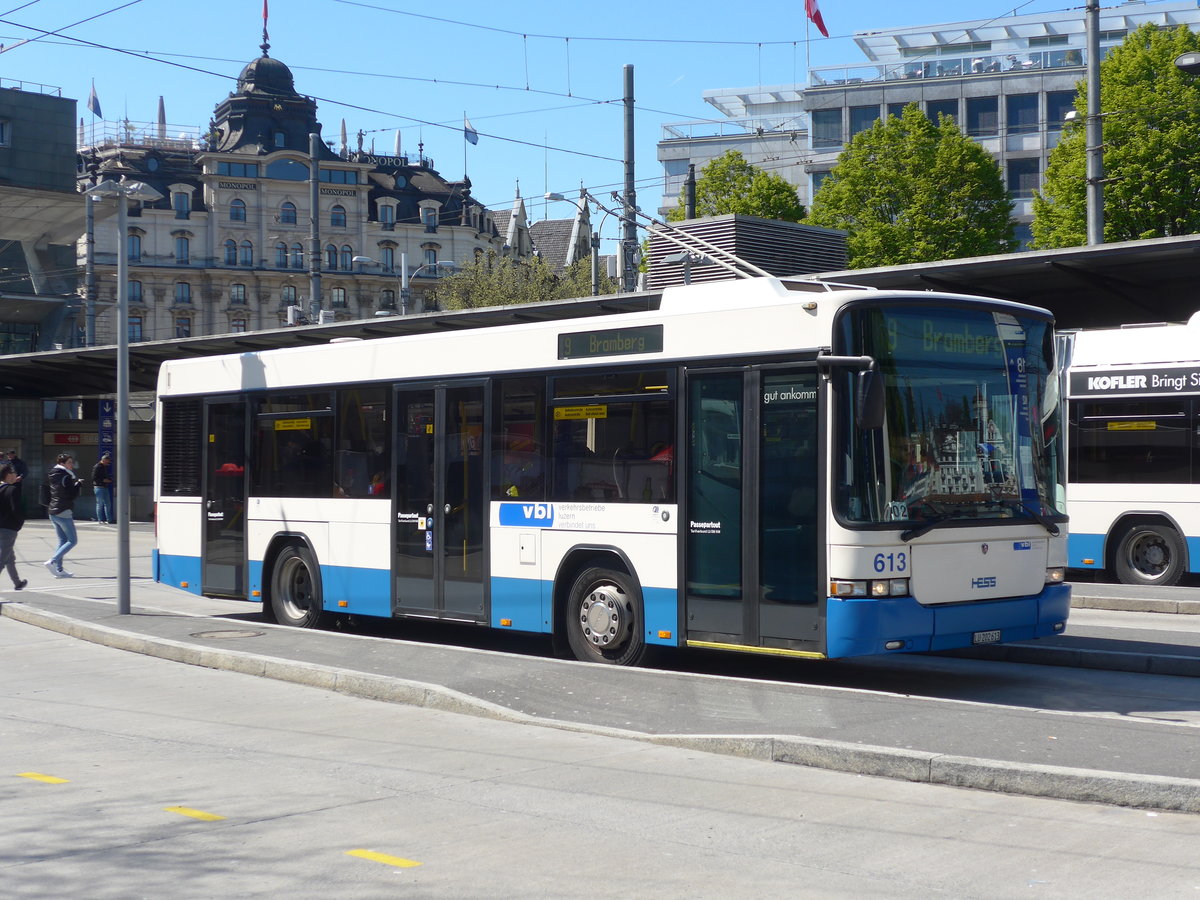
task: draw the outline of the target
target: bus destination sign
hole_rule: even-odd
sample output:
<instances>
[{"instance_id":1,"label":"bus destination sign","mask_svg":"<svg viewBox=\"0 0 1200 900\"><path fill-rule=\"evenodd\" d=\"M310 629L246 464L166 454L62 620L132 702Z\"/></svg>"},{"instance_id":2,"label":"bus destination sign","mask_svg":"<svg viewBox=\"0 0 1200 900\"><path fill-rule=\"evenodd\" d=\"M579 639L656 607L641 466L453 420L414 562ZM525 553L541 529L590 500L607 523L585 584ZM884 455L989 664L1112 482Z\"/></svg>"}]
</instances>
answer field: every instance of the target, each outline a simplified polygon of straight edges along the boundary
<instances>
[{"instance_id":1,"label":"bus destination sign","mask_svg":"<svg viewBox=\"0 0 1200 900\"><path fill-rule=\"evenodd\" d=\"M1200 367L1174 367L1170 368L1147 368L1098 371L1074 371L1070 373L1070 396L1075 397L1106 396L1153 396L1192 394L1200 393Z\"/></svg>"},{"instance_id":2,"label":"bus destination sign","mask_svg":"<svg viewBox=\"0 0 1200 900\"><path fill-rule=\"evenodd\" d=\"M663 348L663 325L648 326L559 334L558 339L558 359L580 359L662 352Z\"/></svg>"}]
</instances>

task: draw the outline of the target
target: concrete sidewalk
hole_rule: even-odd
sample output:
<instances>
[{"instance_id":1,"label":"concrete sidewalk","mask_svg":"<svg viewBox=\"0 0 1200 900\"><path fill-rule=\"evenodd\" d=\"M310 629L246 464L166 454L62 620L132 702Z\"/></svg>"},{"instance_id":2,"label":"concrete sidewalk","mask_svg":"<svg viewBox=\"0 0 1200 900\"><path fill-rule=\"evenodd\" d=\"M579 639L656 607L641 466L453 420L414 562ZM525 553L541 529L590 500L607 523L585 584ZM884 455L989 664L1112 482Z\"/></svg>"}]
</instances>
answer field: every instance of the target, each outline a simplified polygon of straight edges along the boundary
<instances>
[{"instance_id":1,"label":"concrete sidewalk","mask_svg":"<svg viewBox=\"0 0 1200 900\"><path fill-rule=\"evenodd\" d=\"M1200 812L1200 765L1195 728L1149 711L1104 708L1109 712L1062 706L1046 709L852 690L808 683L738 679L690 672L612 668L531 655L333 631L296 630L262 623L253 604L200 598L153 583L134 564L133 615L118 616L115 609L115 529L81 528L81 547L69 560L77 578L58 580L25 574L31 548L36 556L47 536L23 533L22 573L32 585L20 594L6 593L0 614L89 641L185 663L304 684L362 697L742 756L915 781L1121 805ZM1112 642L1150 671L1170 658L1200 661L1200 630L1184 629L1179 643L1111 641L1083 634L1052 639L1078 646L1051 646L1051 641L993 650L1033 654L1103 654ZM1035 678L1048 697L1054 694L1052 669ZM133 534L134 554L153 537L144 527ZM1163 616L1165 622L1200 623L1190 616ZM1200 699L1180 693L1179 703L1200 707Z\"/></svg>"}]
</instances>

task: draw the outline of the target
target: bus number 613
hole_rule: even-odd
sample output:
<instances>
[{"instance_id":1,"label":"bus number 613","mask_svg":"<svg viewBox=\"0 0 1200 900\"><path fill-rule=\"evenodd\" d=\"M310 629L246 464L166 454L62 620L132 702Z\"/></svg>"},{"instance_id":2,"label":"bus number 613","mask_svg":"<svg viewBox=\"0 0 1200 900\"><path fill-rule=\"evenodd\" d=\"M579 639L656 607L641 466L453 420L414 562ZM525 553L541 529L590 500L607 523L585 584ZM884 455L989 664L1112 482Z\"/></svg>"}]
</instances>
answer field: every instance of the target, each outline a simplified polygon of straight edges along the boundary
<instances>
[{"instance_id":1,"label":"bus number 613","mask_svg":"<svg viewBox=\"0 0 1200 900\"><path fill-rule=\"evenodd\" d=\"M875 572L880 573L888 572L893 573L905 572L907 569L907 553L902 551L897 553L879 553L875 555L873 564Z\"/></svg>"}]
</instances>

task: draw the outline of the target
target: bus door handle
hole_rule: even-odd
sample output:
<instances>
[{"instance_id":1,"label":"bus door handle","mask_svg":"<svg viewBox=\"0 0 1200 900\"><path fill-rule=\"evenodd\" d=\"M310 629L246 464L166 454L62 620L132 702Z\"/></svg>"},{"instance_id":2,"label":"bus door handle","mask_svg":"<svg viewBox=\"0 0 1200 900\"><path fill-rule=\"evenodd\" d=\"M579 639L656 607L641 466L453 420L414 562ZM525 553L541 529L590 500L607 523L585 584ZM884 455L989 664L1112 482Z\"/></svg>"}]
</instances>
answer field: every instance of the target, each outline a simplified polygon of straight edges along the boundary
<instances>
[{"instance_id":1,"label":"bus door handle","mask_svg":"<svg viewBox=\"0 0 1200 900\"><path fill-rule=\"evenodd\" d=\"M444 514L448 515L451 511L451 506L447 503L444 507Z\"/></svg>"},{"instance_id":2,"label":"bus door handle","mask_svg":"<svg viewBox=\"0 0 1200 900\"><path fill-rule=\"evenodd\" d=\"M434 509L433 503L429 503L427 507L427 515L432 516Z\"/></svg>"}]
</instances>

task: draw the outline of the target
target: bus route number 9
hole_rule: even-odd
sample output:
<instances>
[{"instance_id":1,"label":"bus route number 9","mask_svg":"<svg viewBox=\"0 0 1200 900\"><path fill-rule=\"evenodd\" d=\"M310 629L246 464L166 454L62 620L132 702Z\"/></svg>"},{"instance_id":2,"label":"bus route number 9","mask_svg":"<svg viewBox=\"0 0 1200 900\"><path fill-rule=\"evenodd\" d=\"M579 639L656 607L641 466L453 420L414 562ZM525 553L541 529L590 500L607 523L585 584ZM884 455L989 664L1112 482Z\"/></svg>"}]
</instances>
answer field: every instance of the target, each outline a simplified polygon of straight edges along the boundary
<instances>
[{"instance_id":1,"label":"bus route number 9","mask_svg":"<svg viewBox=\"0 0 1200 900\"><path fill-rule=\"evenodd\" d=\"M889 553L877 553L874 558L873 566L875 573L901 573L907 571L907 552L902 551Z\"/></svg>"}]
</instances>

